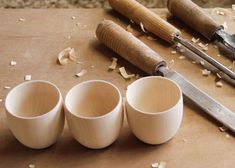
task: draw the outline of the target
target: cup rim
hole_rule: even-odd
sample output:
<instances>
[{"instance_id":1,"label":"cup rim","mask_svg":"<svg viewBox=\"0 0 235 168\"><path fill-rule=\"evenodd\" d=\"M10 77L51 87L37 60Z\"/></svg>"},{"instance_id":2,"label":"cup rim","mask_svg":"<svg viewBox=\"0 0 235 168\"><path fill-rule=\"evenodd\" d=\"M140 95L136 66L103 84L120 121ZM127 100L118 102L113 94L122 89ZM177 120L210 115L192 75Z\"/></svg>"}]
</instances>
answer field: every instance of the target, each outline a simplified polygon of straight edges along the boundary
<instances>
[{"instance_id":1,"label":"cup rim","mask_svg":"<svg viewBox=\"0 0 235 168\"><path fill-rule=\"evenodd\" d=\"M92 120L93 120L106 117L106 116L111 115L115 110L116 112L116 110L122 102L122 98L121 94L119 90L115 85L108 81L102 80L86 80L88 81L84 81L72 87L67 93L65 97L64 106L65 107L67 112L69 112L69 113L77 118ZM67 101L69 93L76 87L87 84L88 83L95 83L93 82L98 82L110 85L117 91L119 99L118 102L113 109L112 109L108 112L103 115L98 116L94 117L88 117L77 114L72 113L71 110L68 109L67 105Z\"/></svg>"},{"instance_id":2,"label":"cup rim","mask_svg":"<svg viewBox=\"0 0 235 168\"><path fill-rule=\"evenodd\" d=\"M149 115L158 115L167 113L173 109L179 102L182 98L182 91L179 85L174 81L165 77L159 76L149 76L147 77L141 78L128 85L126 93L126 100L127 102L131 107L132 108L136 111L140 113L146 114ZM156 113L143 111L138 109L131 104L129 100L129 97L127 96L129 91L128 87L129 89L129 86L130 86L136 83L141 81L142 80L148 79L151 78L162 79L172 83L178 88L180 94L179 98L175 104L170 108L167 109L163 111L160 111Z\"/></svg>"},{"instance_id":3,"label":"cup rim","mask_svg":"<svg viewBox=\"0 0 235 168\"><path fill-rule=\"evenodd\" d=\"M42 118L47 115L60 105L60 102L62 102L62 95L59 89L56 85L51 82L44 80L33 80L29 81L23 82L19 84L12 89L10 91L7 95L5 100L5 104L6 112L17 118L24 119L37 119ZM9 110L9 105L6 103L10 100L7 99L9 99L9 95L13 93L13 91L14 91L20 87L24 85L28 84L30 83L45 83L50 85L54 87L59 94L59 98L56 104L53 108L46 112L41 115L30 117L26 117L17 115Z\"/></svg>"}]
</instances>

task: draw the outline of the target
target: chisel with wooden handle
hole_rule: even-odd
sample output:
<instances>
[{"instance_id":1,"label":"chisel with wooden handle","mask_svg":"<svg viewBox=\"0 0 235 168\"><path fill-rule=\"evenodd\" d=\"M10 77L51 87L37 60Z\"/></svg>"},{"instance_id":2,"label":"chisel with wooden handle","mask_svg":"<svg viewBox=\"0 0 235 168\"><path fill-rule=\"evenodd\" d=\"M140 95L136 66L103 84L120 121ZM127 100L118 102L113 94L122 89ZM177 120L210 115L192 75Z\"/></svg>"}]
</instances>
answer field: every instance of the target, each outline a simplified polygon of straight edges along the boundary
<instances>
[{"instance_id":1,"label":"chisel with wooden handle","mask_svg":"<svg viewBox=\"0 0 235 168\"><path fill-rule=\"evenodd\" d=\"M205 37L209 40L216 40L220 42L223 44L233 52L233 59L235 59L235 35L230 35L224 31L224 29L222 25L220 25L214 20L204 11L197 5L190 0L168 0L167 5L168 9L171 13L179 18L188 25L195 30L199 32Z\"/></svg>"},{"instance_id":2,"label":"chisel with wooden handle","mask_svg":"<svg viewBox=\"0 0 235 168\"><path fill-rule=\"evenodd\" d=\"M99 41L128 61L140 69L147 73L151 75L160 75L164 77L168 78L176 82L181 88L185 97L187 98L197 105L212 117L220 122L232 131L235 132L235 114L205 93L188 81L182 76L173 70L169 70L165 62L161 56L146 45L134 36L126 31L121 27L113 22L114 21L105 20L99 24L96 30L96 35Z\"/></svg>"},{"instance_id":3,"label":"chisel with wooden handle","mask_svg":"<svg viewBox=\"0 0 235 168\"><path fill-rule=\"evenodd\" d=\"M232 79L231 84L234 84L235 77L235 73L208 55L204 52L197 48L189 42L184 39L180 36L180 31L172 25L167 22L151 11L139 3L135 0L109 0L109 3L111 7L123 15L134 21L135 23L139 24L143 24L144 28L150 32L156 35L166 41L170 43L180 43L194 53L199 56L225 74ZM230 82L231 80L227 80Z\"/></svg>"}]
</instances>

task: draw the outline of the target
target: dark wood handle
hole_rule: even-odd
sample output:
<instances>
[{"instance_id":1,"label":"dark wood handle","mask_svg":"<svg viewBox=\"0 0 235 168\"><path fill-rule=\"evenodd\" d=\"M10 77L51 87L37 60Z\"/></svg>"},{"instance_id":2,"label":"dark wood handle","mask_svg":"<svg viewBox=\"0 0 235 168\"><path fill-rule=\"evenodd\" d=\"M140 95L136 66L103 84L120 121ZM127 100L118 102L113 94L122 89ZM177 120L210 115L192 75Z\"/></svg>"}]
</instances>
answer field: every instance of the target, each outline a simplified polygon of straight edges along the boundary
<instances>
[{"instance_id":1,"label":"dark wood handle","mask_svg":"<svg viewBox=\"0 0 235 168\"><path fill-rule=\"evenodd\" d=\"M204 11L197 5L190 0L168 0L167 5L168 8L171 13L179 18L188 25L192 28L199 32L203 35L208 39L211 40L215 32L219 27L219 25Z\"/></svg>"},{"instance_id":2,"label":"dark wood handle","mask_svg":"<svg viewBox=\"0 0 235 168\"><path fill-rule=\"evenodd\" d=\"M158 67L167 65L166 64L166 62L154 51L134 36L130 33L124 30L123 28L116 24L112 21L108 20L103 20L98 26L96 30L96 35L99 40L100 41L108 47L117 53L122 57L128 61L142 70L149 74L153 74Z\"/></svg>"},{"instance_id":3,"label":"dark wood handle","mask_svg":"<svg viewBox=\"0 0 235 168\"><path fill-rule=\"evenodd\" d=\"M127 17L132 20L138 24L142 23L145 29L160 37L161 38L166 41L172 43L173 41L174 36L179 35L180 31L176 28L161 18L156 14L145 7L139 3L135 0L109 0L109 3L111 7L123 15Z\"/></svg>"}]
</instances>

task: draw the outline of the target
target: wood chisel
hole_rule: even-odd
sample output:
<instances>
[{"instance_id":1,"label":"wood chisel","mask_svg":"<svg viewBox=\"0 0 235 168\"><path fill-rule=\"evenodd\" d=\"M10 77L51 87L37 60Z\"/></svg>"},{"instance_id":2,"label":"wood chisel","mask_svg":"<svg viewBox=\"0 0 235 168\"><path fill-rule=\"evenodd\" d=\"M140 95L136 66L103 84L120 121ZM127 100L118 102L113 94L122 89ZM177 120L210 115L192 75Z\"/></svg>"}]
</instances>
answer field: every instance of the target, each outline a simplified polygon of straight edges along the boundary
<instances>
[{"instance_id":1,"label":"wood chisel","mask_svg":"<svg viewBox=\"0 0 235 168\"><path fill-rule=\"evenodd\" d=\"M141 24L143 25L145 29L161 38L166 41L170 43L179 43L194 53L199 56L212 65L225 74L233 80L235 80L235 74L234 72L211 57L204 52L197 48L189 42L184 39L180 36L181 32L176 28L161 18L156 14L151 11L136 1L134 0L109 0L109 3L112 8L119 12L123 15L127 17L131 20L140 25ZM234 85L234 82L230 83Z\"/></svg>"},{"instance_id":2,"label":"wood chisel","mask_svg":"<svg viewBox=\"0 0 235 168\"><path fill-rule=\"evenodd\" d=\"M197 105L207 113L220 122L232 131L235 132L235 114L227 108L215 100L188 81L182 76L173 70L169 70L164 59L158 54L134 36L126 31L118 25L113 22L114 21L105 20L99 24L96 30L96 35L99 41L101 42L114 51L122 57L137 67L147 73L151 75L160 75L164 77L168 78L176 82L181 88L185 97L187 98Z\"/></svg>"},{"instance_id":3,"label":"wood chisel","mask_svg":"<svg viewBox=\"0 0 235 168\"><path fill-rule=\"evenodd\" d=\"M211 17L203 10L197 5L190 0L168 0L167 5L168 9L171 13L179 18L189 26L193 29L199 32L205 37L209 40L216 41L220 42L230 50L233 54L232 58L235 60L235 35L231 35L224 31L224 29L223 25L220 25Z\"/></svg>"}]
</instances>

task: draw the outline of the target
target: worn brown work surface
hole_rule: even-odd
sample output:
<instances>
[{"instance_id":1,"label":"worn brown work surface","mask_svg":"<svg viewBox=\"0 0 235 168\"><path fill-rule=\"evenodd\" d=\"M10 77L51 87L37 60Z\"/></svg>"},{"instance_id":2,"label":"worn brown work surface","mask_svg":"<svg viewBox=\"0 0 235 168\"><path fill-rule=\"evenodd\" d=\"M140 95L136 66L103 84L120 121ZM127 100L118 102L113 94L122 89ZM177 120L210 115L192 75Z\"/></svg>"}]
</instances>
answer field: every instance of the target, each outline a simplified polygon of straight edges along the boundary
<instances>
[{"instance_id":1,"label":"worn brown work surface","mask_svg":"<svg viewBox=\"0 0 235 168\"><path fill-rule=\"evenodd\" d=\"M235 163L235 140L232 134L226 139L226 133L222 133L217 128L221 125L206 115L198 108L187 102L185 104L183 121L179 131L173 139L162 145L151 146L143 143L136 139L131 133L126 121L116 142L107 148L100 150L92 150L85 148L75 141L66 125L61 137L56 144L46 149L40 150L32 150L21 145L13 136L7 126L4 105L4 100L9 90L4 88L4 86L9 86L13 87L24 81L24 75L31 74L33 79L41 79L48 80L56 84L60 89L64 96L71 87L83 81L94 79L100 79L107 80L118 86L124 97L126 86L136 79L127 81L122 78L116 69L111 73L107 69L111 62L111 57L119 57L98 42L95 36L95 30L98 23L104 19L111 19L125 27L131 22L125 19L116 13L111 11L105 11L101 9L75 9L67 10L62 10L0 10L0 99L4 99L0 104L0 168L15 168L28 167L29 164L34 164L37 168L58 167L83 167L87 168L102 167L135 167L146 168L150 167L151 163L162 161L167 162L167 167L172 168L188 168L209 167L213 168L230 167L234 167ZM172 68L180 73L200 88L229 108L235 112L235 88L225 83L221 89L215 86L215 76L203 77L200 70L202 68L198 65L192 64L190 60L182 60L178 59L179 54L173 55L169 52L173 49L161 40L153 41L148 40L144 34L136 27L134 34L164 57L168 61L174 59L175 63ZM84 64L77 64L74 62L70 62L65 66L61 66L56 63L57 55L60 51L69 46L75 48L79 60ZM181 29L184 37L190 40L194 36L204 39L174 18L169 18L169 21ZM235 12L229 11L230 15L220 16L216 14L214 10L210 10L215 18L221 22L226 21L229 27L228 31L234 34L235 23L231 17ZM224 57L217 57L218 51L210 43L208 53L215 56L215 58L229 66L232 62ZM129 73L139 73L145 75L135 67L119 58L119 62L118 66L125 66ZM84 76L80 78L74 77L81 69L87 69L88 73ZM153 10L165 18L169 15L165 10ZM11 60L17 61L17 66L8 66ZM20 22L18 18L26 18L25 22ZM70 19L73 15L77 18L74 20Z\"/></svg>"}]
</instances>

